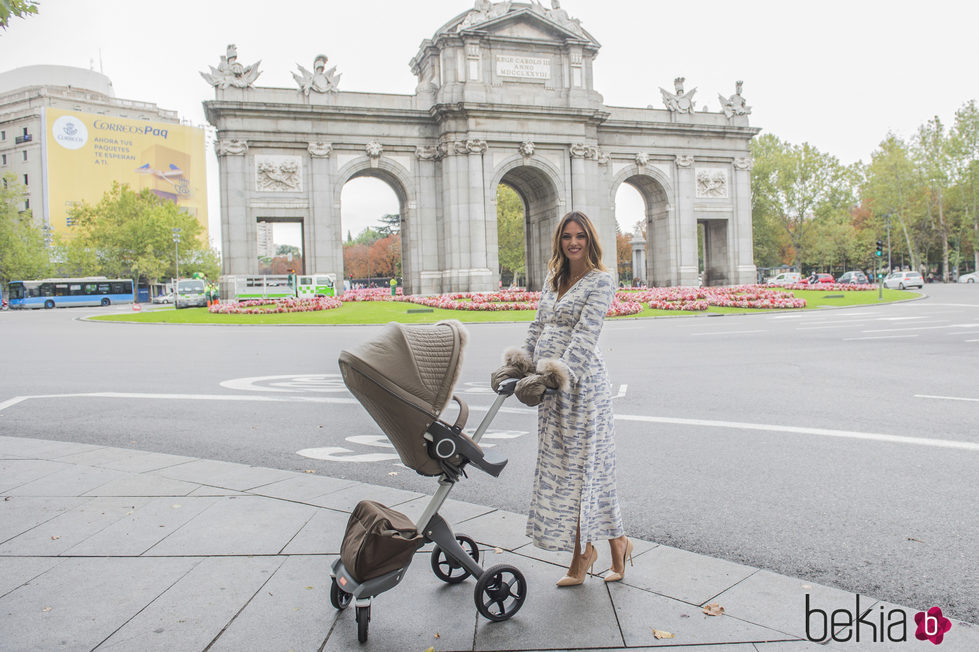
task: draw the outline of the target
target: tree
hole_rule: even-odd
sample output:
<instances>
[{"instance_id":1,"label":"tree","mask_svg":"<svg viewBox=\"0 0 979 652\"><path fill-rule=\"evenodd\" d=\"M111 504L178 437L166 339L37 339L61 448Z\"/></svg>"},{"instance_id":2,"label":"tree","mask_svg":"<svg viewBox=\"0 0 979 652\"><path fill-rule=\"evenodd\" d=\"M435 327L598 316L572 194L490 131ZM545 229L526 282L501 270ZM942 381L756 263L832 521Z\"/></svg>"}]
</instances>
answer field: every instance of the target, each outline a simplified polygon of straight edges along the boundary
<instances>
[{"instance_id":1,"label":"tree","mask_svg":"<svg viewBox=\"0 0 979 652\"><path fill-rule=\"evenodd\" d=\"M23 200L24 188L15 182L16 176L7 173L0 188L0 283L4 287L9 280L25 280L42 278L50 275L50 257L44 234L41 229L34 224L31 212L19 210Z\"/></svg>"},{"instance_id":2,"label":"tree","mask_svg":"<svg viewBox=\"0 0 979 652\"><path fill-rule=\"evenodd\" d=\"M502 282L507 285L514 281L522 284L526 278L525 222L523 201L514 189L504 184L498 184L497 189L497 226L499 271Z\"/></svg>"},{"instance_id":3,"label":"tree","mask_svg":"<svg viewBox=\"0 0 979 652\"><path fill-rule=\"evenodd\" d=\"M0 28L7 30L11 17L16 17L25 18L29 15L37 14L38 10L38 4L37 0L0 0Z\"/></svg>"},{"instance_id":4,"label":"tree","mask_svg":"<svg viewBox=\"0 0 979 652\"><path fill-rule=\"evenodd\" d=\"M61 258L69 275L100 275L132 278L137 284L141 281L152 282L176 275L173 229L180 228L179 257L181 276L187 276L199 272L212 279L220 273L219 256L204 243L204 230L196 218L183 212L176 204L158 197L146 188L138 193L124 184L114 183L112 190L105 193L99 203L93 206L84 201L69 212L76 225L72 236L61 244Z\"/></svg>"},{"instance_id":5,"label":"tree","mask_svg":"<svg viewBox=\"0 0 979 652\"><path fill-rule=\"evenodd\" d=\"M794 251L793 261L797 266L807 240L807 235L816 218L845 215L854 204L854 171L845 167L833 156L822 153L807 143L798 146L790 145L767 133L752 142L752 155L755 162L752 173L753 215L760 213L758 221L763 224L770 219L784 230Z\"/></svg>"},{"instance_id":6,"label":"tree","mask_svg":"<svg viewBox=\"0 0 979 652\"><path fill-rule=\"evenodd\" d=\"M633 272L632 265L632 234L622 234L618 222L616 222L616 253L618 278L631 281L636 276Z\"/></svg>"},{"instance_id":7,"label":"tree","mask_svg":"<svg viewBox=\"0 0 979 652\"><path fill-rule=\"evenodd\" d=\"M300 256L301 258L302 253L299 247L292 245L279 245L275 251L276 256L287 256L291 254L294 256Z\"/></svg>"},{"instance_id":8,"label":"tree","mask_svg":"<svg viewBox=\"0 0 979 652\"><path fill-rule=\"evenodd\" d=\"M381 224L378 228L378 232L384 237L399 233L400 233L401 223L401 219L399 214L387 214L378 219Z\"/></svg>"},{"instance_id":9,"label":"tree","mask_svg":"<svg viewBox=\"0 0 979 652\"><path fill-rule=\"evenodd\" d=\"M920 127L916 136L914 153L923 174L929 190L929 212L934 224L934 229L939 237L942 250L942 278L946 283L949 279L949 261L950 257L949 236L951 229L946 211L946 198L953 172L953 164L950 140L947 136L942 122L937 116Z\"/></svg>"},{"instance_id":10,"label":"tree","mask_svg":"<svg viewBox=\"0 0 979 652\"><path fill-rule=\"evenodd\" d=\"M961 205L964 211L963 226L971 224L972 233L968 243L972 249L974 260L974 270L979 270L979 109L975 100L970 100L956 112L952 135L952 143L951 148L955 164L955 178L958 186Z\"/></svg>"}]
</instances>

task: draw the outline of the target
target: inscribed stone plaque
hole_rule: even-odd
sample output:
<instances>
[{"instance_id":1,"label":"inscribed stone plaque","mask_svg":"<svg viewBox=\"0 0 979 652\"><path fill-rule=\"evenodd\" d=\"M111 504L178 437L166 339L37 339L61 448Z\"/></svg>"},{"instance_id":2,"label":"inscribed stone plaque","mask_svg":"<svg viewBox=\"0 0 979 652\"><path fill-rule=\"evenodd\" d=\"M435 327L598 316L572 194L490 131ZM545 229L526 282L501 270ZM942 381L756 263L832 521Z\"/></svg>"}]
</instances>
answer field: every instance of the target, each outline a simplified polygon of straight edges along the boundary
<instances>
[{"instance_id":1,"label":"inscribed stone plaque","mask_svg":"<svg viewBox=\"0 0 979 652\"><path fill-rule=\"evenodd\" d=\"M496 72L498 76L547 81L550 77L550 58L527 57L508 55L496 55Z\"/></svg>"}]
</instances>

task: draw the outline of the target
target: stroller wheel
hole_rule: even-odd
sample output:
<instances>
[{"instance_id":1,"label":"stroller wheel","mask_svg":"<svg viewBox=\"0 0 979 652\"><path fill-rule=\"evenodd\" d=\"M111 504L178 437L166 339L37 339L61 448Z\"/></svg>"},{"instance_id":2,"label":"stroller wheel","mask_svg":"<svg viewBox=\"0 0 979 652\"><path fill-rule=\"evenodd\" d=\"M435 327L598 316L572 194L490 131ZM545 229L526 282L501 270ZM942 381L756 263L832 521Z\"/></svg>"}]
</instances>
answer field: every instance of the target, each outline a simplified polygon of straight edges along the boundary
<instances>
[{"instance_id":1,"label":"stroller wheel","mask_svg":"<svg viewBox=\"0 0 979 652\"><path fill-rule=\"evenodd\" d=\"M431 564L433 572L438 578L444 582L451 584L462 582L471 574L463 565L447 554L443 549L436 545L431 553ZM479 564L479 549L475 541L467 536L462 534L454 536L456 540L476 563Z\"/></svg>"},{"instance_id":2,"label":"stroller wheel","mask_svg":"<svg viewBox=\"0 0 979 652\"><path fill-rule=\"evenodd\" d=\"M356 607L356 620L358 627L358 641L361 643L366 643L368 636L368 630L370 618L370 606L365 606L363 607Z\"/></svg>"},{"instance_id":3,"label":"stroller wheel","mask_svg":"<svg viewBox=\"0 0 979 652\"><path fill-rule=\"evenodd\" d=\"M331 603L336 609L341 610L345 609L350 603L352 599L352 595L339 587L336 578L333 578L331 583L330 598Z\"/></svg>"},{"instance_id":4,"label":"stroller wheel","mask_svg":"<svg viewBox=\"0 0 979 652\"><path fill-rule=\"evenodd\" d=\"M498 622L506 620L513 616L521 607L525 599L527 585L524 576L517 568L507 565L497 565L486 570L476 583L474 597L477 611L489 620Z\"/></svg>"}]
</instances>

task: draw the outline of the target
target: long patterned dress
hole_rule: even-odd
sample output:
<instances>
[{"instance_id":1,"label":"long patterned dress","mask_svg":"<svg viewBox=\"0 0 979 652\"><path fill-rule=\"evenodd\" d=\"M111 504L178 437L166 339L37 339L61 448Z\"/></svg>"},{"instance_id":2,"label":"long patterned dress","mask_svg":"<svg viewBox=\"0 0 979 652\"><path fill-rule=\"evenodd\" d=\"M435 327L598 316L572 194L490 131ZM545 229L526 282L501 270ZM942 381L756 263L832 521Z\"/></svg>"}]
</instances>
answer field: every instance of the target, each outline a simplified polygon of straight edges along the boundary
<instances>
[{"instance_id":1,"label":"long patterned dress","mask_svg":"<svg viewBox=\"0 0 979 652\"><path fill-rule=\"evenodd\" d=\"M615 448L610 386L604 362L597 345L605 317L615 293L614 278L607 272L592 270L559 298L546 282L535 319L531 325L525 345L535 364L542 359L558 359L570 369L570 390L544 396L538 412L538 453L527 530L535 546L548 550L572 551L580 514L580 544L618 537L624 534L615 485Z\"/></svg>"}]
</instances>

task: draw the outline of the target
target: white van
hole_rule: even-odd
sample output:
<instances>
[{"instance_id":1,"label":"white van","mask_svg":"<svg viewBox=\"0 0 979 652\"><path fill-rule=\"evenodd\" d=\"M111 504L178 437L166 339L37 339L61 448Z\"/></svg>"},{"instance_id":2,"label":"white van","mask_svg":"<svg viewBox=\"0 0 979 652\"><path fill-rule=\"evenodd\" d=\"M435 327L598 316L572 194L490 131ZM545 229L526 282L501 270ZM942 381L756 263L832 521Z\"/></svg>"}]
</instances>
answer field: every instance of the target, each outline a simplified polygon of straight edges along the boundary
<instances>
[{"instance_id":1,"label":"white van","mask_svg":"<svg viewBox=\"0 0 979 652\"><path fill-rule=\"evenodd\" d=\"M768 279L767 280L768 283L779 285L787 285L797 283L799 283L802 279L801 273L795 272L784 272Z\"/></svg>"}]
</instances>

